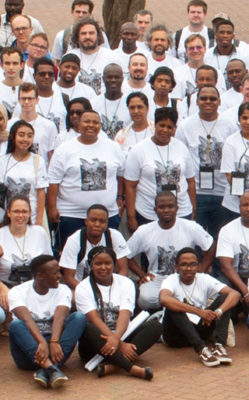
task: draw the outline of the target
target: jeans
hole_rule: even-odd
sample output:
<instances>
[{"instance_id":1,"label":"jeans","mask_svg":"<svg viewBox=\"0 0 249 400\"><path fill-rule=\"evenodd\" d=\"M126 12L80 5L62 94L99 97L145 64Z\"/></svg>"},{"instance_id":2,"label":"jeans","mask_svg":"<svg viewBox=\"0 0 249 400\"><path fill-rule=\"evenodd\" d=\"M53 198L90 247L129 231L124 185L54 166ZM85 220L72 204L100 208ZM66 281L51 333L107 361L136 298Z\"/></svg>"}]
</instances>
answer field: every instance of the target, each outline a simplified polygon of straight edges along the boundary
<instances>
[{"instance_id":1,"label":"jeans","mask_svg":"<svg viewBox=\"0 0 249 400\"><path fill-rule=\"evenodd\" d=\"M226 311L220 318L221 319L212 322L210 326L202 325L201 319L197 325L196 325L191 322L185 313L181 312L176 312L166 309L163 322L163 336L164 340L169 346L178 347L193 346L196 352L201 351L206 346L205 342L213 333L215 342L224 345L226 345L228 325L230 317L230 310ZM224 294L220 294L207 309L213 310L217 309L224 301L227 296Z\"/></svg>"},{"instance_id":2,"label":"jeans","mask_svg":"<svg viewBox=\"0 0 249 400\"><path fill-rule=\"evenodd\" d=\"M0 306L0 325L5 322L6 316L4 309Z\"/></svg>"},{"instance_id":3,"label":"jeans","mask_svg":"<svg viewBox=\"0 0 249 400\"><path fill-rule=\"evenodd\" d=\"M38 343L31 334L24 321L16 319L9 325L10 352L18 368L31 370L39 368L41 367L33 361L38 347ZM58 365L60 366L64 364L72 352L77 342L84 332L86 325L86 317L80 312L74 312L65 320L64 327L60 340L60 344L64 355L64 360ZM47 342L50 340L51 334L43 335Z\"/></svg>"},{"instance_id":4,"label":"jeans","mask_svg":"<svg viewBox=\"0 0 249 400\"><path fill-rule=\"evenodd\" d=\"M230 215L227 209L221 205L223 198L222 196L213 196L208 194L206 195L196 195L197 203L196 222L203 226L203 228L207 230L212 237L217 241L218 233L222 226L229 222L229 217Z\"/></svg>"}]
</instances>

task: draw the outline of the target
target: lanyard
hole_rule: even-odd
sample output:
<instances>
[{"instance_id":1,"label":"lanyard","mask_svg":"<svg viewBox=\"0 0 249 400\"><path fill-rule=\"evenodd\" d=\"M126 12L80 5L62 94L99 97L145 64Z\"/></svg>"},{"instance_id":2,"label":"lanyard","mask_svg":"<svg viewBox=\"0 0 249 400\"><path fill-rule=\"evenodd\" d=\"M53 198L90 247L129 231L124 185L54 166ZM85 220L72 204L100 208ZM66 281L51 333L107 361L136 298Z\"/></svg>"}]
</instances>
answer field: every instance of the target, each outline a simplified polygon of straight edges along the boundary
<instances>
[{"instance_id":1,"label":"lanyard","mask_svg":"<svg viewBox=\"0 0 249 400\"><path fill-rule=\"evenodd\" d=\"M162 164L165 166L166 170L169 164L169 143L167 146L167 159L165 163L164 160L160 151L158 145L156 145L157 150L160 158L162 162Z\"/></svg>"},{"instance_id":2,"label":"lanyard","mask_svg":"<svg viewBox=\"0 0 249 400\"><path fill-rule=\"evenodd\" d=\"M208 142L206 150L207 157L209 158L211 147L211 140L212 136L211 135L217 123L218 119L219 118L217 118L209 131L209 133L203 122L201 118L199 118L200 120L200 122L206 134L206 135Z\"/></svg>"}]
</instances>

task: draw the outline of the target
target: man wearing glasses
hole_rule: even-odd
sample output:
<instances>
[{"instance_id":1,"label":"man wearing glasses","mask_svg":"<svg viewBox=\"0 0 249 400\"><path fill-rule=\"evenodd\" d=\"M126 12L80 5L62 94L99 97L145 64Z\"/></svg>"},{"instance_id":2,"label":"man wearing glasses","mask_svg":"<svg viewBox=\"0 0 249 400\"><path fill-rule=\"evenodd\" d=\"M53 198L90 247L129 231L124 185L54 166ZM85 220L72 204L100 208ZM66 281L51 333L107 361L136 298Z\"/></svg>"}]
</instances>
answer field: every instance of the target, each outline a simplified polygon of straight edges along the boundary
<instances>
[{"instance_id":1,"label":"man wearing glasses","mask_svg":"<svg viewBox=\"0 0 249 400\"><path fill-rule=\"evenodd\" d=\"M17 39L13 41L12 46L17 48L22 52L24 61L26 61L28 56L28 49L29 39L33 29L32 26L31 20L28 16L22 15L17 15L12 18L11 23L12 31L16 38Z\"/></svg>"},{"instance_id":2,"label":"man wearing glasses","mask_svg":"<svg viewBox=\"0 0 249 400\"><path fill-rule=\"evenodd\" d=\"M29 39L29 43L27 48L28 54L27 61L26 59L23 76L23 80L24 82L28 82L35 83L34 76L33 77L34 72L33 68L34 64L39 58L44 57L48 54L49 46L47 35L44 33L33 34Z\"/></svg>"},{"instance_id":3,"label":"man wearing glasses","mask_svg":"<svg viewBox=\"0 0 249 400\"><path fill-rule=\"evenodd\" d=\"M198 273L199 267L198 255L193 248L186 247L179 251L176 258L176 268L177 272L164 280L161 287L160 296L160 302L162 306L166 308L163 321L163 339L169 346L178 347L192 346L199 356L199 360L207 367L213 367L223 364L231 364L232 360L228 355L225 348L226 341L231 308L236 305L240 297L239 293L207 274ZM211 351L207 347L206 342L211 336L213 334L214 341L214 345ZM207 301L211 299L212 303L207 308Z\"/></svg>"}]
</instances>

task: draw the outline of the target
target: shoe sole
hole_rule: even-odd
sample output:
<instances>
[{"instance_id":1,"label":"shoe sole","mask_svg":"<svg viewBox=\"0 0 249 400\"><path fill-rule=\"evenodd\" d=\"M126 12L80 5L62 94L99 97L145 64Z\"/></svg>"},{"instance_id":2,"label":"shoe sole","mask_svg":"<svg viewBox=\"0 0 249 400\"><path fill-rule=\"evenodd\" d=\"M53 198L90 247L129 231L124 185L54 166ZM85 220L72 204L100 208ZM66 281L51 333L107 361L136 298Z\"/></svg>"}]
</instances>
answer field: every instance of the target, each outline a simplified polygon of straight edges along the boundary
<instances>
[{"instance_id":1,"label":"shoe sole","mask_svg":"<svg viewBox=\"0 0 249 400\"><path fill-rule=\"evenodd\" d=\"M206 366L207 367L215 367L220 365L220 360L212 361L214 362L209 362L204 360L200 360L202 364Z\"/></svg>"},{"instance_id":2,"label":"shoe sole","mask_svg":"<svg viewBox=\"0 0 249 400\"><path fill-rule=\"evenodd\" d=\"M217 356L216 356L220 363L225 364L231 364L232 363L232 359L230 358L225 358Z\"/></svg>"},{"instance_id":3,"label":"shoe sole","mask_svg":"<svg viewBox=\"0 0 249 400\"><path fill-rule=\"evenodd\" d=\"M56 378L53 382L50 382L50 387L54 389L55 389L61 386L69 380L67 377L60 377Z\"/></svg>"},{"instance_id":4,"label":"shoe sole","mask_svg":"<svg viewBox=\"0 0 249 400\"><path fill-rule=\"evenodd\" d=\"M35 382L36 382L42 386L46 388L48 387L48 382L47 382L42 379L35 376L34 377Z\"/></svg>"}]
</instances>

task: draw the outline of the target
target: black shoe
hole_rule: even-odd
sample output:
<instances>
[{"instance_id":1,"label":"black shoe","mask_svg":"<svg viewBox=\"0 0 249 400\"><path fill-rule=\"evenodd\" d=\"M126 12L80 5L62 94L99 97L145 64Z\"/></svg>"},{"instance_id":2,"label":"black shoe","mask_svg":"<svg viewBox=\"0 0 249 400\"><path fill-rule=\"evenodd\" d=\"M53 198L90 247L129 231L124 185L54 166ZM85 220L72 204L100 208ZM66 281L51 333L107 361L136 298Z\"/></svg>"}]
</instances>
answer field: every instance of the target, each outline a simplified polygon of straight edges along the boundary
<instances>
[{"instance_id":1,"label":"black shoe","mask_svg":"<svg viewBox=\"0 0 249 400\"><path fill-rule=\"evenodd\" d=\"M58 367L54 365L51 366L47 368L47 369L49 377L49 381L50 387L52 387L54 389L60 386L66 382L67 380L68 382L68 377L62 373Z\"/></svg>"},{"instance_id":2,"label":"black shoe","mask_svg":"<svg viewBox=\"0 0 249 400\"><path fill-rule=\"evenodd\" d=\"M153 376L153 371L151 367L145 367L145 377L144 375L145 380L152 380Z\"/></svg>"},{"instance_id":3,"label":"black shoe","mask_svg":"<svg viewBox=\"0 0 249 400\"><path fill-rule=\"evenodd\" d=\"M99 366L98 364L97 370L97 374L98 378L104 377L105 375L105 369L104 364L100 364Z\"/></svg>"},{"instance_id":4,"label":"black shoe","mask_svg":"<svg viewBox=\"0 0 249 400\"><path fill-rule=\"evenodd\" d=\"M46 369L40 368L42 369L37 370L33 375L35 381L37 382L42 386L47 388L48 387L49 379L48 373L47 369Z\"/></svg>"}]
</instances>

